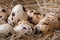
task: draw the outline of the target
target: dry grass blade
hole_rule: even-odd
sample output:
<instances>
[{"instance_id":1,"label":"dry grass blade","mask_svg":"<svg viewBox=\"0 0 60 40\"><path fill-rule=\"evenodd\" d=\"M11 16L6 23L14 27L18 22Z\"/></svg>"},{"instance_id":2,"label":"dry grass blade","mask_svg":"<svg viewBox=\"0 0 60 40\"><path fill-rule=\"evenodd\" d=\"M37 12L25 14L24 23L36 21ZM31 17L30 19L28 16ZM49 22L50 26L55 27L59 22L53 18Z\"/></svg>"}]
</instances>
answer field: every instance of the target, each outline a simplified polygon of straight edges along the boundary
<instances>
[{"instance_id":1,"label":"dry grass blade","mask_svg":"<svg viewBox=\"0 0 60 40\"><path fill-rule=\"evenodd\" d=\"M47 12L56 12L56 13L59 13L60 12L60 4L57 3L60 1L60 0L0 0L0 3L4 3L4 4L7 4L7 7L11 8L12 9L12 7L14 7L14 5L18 4L18 3L24 5L24 7L26 7L27 8L27 10L35 10L38 11L38 12L43 13L43 14ZM5 40L6 39L6 40L60 40L60 30L56 30L54 32L46 33L46 34L42 34L42 36L38 34L38 35L32 34L32 35L20 35L20 34L13 34L12 36L5 37L3 34L2 36L4 36L3 39L0 38L0 40ZM39 3L42 2L42 3ZM38 10L39 9L39 11ZM0 36L1 36L1 35Z\"/></svg>"},{"instance_id":2,"label":"dry grass blade","mask_svg":"<svg viewBox=\"0 0 60 40\"><path fill-rule=\"evenodd\" d=\"M47 39L51 34L49 34L45 36L43 40Z\"/></svg>"},{"instance_id":3,"label":"dry grass blade","mask_svg":"<svg viewBox=\"0 0 60 40\"><path fill-rule=\"evenodd\" d=\"M43 11L40 5L38 0L36 0L37 3L41 11L42 14Z\"/></svg>"},{"instance_id":4,"label":"dry grass blade","mask_svg":"<svg viewBox=\"0 0 60 40\"><path fill-rule=\"evenodd\" d=\"M10 39L11 40L15 39L14 38L15 35L16 37L16 34L13 34Z\"/></svg>"},{"instance_id":5,"label":"dry grass blade","mask_svg":"<svg viewBox=\"0 0 60 40\"><path fill-rule=\"evenodd\" d=\"M60 36L60 35L54 34L54 35L51 40L54 40Z\"/></svg>"},{"instance_id":6,"label":"dry grass blade","mask_svg":"<svg viewBox=\"0 0 60 40\"><path fill-rule=\"evenodd\" d=\"M46 0L43 0L45 9L48 9L46 5ZM45 14L47 11L48 10L45 10Z\"/></svg>"}]
</instances>

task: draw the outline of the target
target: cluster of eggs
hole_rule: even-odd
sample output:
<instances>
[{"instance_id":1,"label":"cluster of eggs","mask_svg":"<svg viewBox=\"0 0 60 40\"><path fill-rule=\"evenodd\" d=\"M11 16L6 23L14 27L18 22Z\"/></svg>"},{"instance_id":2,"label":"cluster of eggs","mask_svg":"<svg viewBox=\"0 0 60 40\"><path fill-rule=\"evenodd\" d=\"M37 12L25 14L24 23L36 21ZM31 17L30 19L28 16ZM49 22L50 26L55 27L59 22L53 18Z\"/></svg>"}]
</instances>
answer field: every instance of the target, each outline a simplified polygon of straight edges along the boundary
<instances>
[{"instance_id":1,"label":"cluster of eggs","mask_svg":"<svg viewBox=\"0 0 60 40\"><path fill-rule=\"evenodd\" d=\"M20 34L30 34L34 31L35 34L46 33L49 31L51 31L51 30L59 28L59 18L57 14L52 12L51 12L44 14L38 12L34 10L29 10L27 11L25 7L22 5L19 4L17 5L16 6L12 8L11 13L10 12L6 7L4 7L0 6L0 34L3 34L7 36L10 34L15 34L13 33Z\"/></svg>"}]
</instances>

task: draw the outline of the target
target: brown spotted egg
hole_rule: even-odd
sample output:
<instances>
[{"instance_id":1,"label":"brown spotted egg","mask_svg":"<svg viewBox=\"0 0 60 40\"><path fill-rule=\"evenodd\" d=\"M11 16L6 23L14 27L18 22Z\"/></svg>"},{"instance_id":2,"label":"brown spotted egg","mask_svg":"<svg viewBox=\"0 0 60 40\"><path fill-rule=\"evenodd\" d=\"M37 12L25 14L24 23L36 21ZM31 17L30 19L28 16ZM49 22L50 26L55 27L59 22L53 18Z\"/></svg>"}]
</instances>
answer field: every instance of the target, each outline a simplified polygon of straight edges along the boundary
<instances>
[{"instance_id":1,"label":"brown spotted egg","mask_svg":"<svg viewBox=\"0 0 60 40\"><path fill-rule=\"evenodd\" d=\"M37 24L39 21L41 19L45 16L39 13L34 10L30 10L27 12L28 18L28 20L30 23Z\"/></svg>"}]
</instances>

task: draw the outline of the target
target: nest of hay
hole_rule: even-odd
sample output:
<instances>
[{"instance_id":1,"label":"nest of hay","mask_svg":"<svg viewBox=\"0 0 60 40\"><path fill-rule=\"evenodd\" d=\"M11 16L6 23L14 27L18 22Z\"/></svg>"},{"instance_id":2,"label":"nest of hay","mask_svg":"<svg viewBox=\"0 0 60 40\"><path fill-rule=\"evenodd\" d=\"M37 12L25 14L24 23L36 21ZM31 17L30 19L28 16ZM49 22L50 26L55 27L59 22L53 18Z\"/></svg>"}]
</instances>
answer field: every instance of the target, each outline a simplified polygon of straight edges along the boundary
<instances>
[{"instance_id":1,"label":"nest of hay","mask_svg":"<svg viewBox=\"0 0 60 40\"><path fill-rule=\"evenodd\" d=\"M30 9L31 10L35 10L41 13L45 13L50 11L53 12L58 12L56 13L60 12L60 0L0 0L0 3L5 3L3 4L7 5L11 10L13 6L14 8L14 5L19 4L23 4L25 7ZM56 31L42 35L29 35L25 36L27 35L22 35L22 38L21 36L20 38L21 35L19 36L16 34L9 37L4 38L0 38L0 40L60 40L60 31L56 30L58 31Z\"/></svg>"}]
</instances>

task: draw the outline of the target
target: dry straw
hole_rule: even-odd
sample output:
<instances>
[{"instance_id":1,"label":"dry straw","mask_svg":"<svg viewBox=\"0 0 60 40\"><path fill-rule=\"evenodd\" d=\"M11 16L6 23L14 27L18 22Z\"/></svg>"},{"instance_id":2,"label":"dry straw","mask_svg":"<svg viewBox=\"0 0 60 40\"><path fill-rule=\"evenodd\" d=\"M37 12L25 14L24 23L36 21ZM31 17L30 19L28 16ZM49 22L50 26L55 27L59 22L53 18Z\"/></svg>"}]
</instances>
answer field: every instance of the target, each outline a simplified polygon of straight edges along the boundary
<instances>
[{"instance_id":1,"label":"dry straw","mask_svg":"<svg viewBox=\"0 0 60 40\"><path fill-rule=\"evenodd\" d=\"M44 9L45 9L44 13L45 13L49 10L60 11L60 5L58 5L57 1L59 0L51 0L47 2L45 1L47 0L40 0L43 1L43 4L40 4L39 0L33 0L37 2L34 4L25 5L25 7L31 7L29 6L36 7L38 6L41 11L42 14L43 10ZM54 32L50 33L48 33L40 37L40 35L38 38L38 35L34 36L33 34L30 36L25 36L26 38L30 38L26 40L47 40L45 39L52 40L57 40L55 39L60 40L60 31L56 30ZM13 40L17 39L15 40L20 40L20 36L22 35L14 34L13 35L5 39ZM12 2L10 6L12 5L12 7L14 3L12 3L16 0L12 0L14 1L10 1ZM28 1L24 0L27 2L28 2ZM30 3L31 0L29 0ZM47 6L48 4L49 6L50 7ZM45 6L40 6L43 5ZM27 39L22 39L25 40ZM22 37L24 37L23 35ZM9 0L7 0L7 1L8 1ZM16 1L17 3L17 0ZM52 6L52 7L51 8L51 6ZM36 37L36 38L35 39L35 37Z\"/></svg>"}]
</instances>

